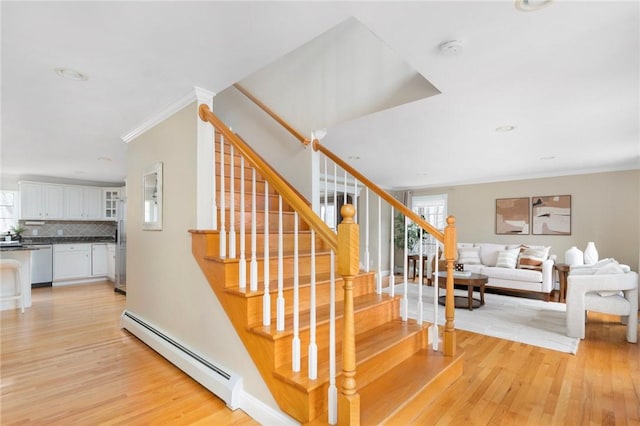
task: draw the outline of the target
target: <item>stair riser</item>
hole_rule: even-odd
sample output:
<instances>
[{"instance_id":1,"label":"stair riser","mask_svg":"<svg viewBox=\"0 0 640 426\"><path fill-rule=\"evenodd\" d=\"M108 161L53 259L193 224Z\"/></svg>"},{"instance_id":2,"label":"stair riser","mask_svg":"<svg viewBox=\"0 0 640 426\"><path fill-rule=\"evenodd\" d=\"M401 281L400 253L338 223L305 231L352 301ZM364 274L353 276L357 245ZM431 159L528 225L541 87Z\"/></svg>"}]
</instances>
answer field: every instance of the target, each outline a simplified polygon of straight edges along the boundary
<instances>
[{"instance_id":1,"label":"stair riser","mask_svg":"<svg viewBox=\"0 0 640 426\"><path fill-rule=\"evenodd\" d=\"M261 324L263 318L262 314L263 298L262 294L247 298L247 324ZM367 276L357 277L354 283L354 297L370 293L375 289L373 276L365 275ZM330 281L321 281L316 284L316 306L322 306L328 304L330 300ZM300 286L299 293L299 312L304 312L310 308L310 286L306 283ZM289 315L293 313L294 308L293 301L293 288L285 288L283 291L283 297L285 301L285 315ZM277 299L278 295L277 288L271 288L271 302L272 324L276 324L277 304ZM338 277L335 282L335 289L336 301L342 301L344 297L343 280Z\"/></svg>"},{"instance_id":2,"label":"stair riser","mask_svg":"<svg viewBox=\"0 0 640 426\"><path fill-rule=\"evenodd\" d=\"M398 318L399 306L398 299L393 299L355 312L355 330L356 334L372 329L389 321ZM274 360L276 368L286 365L291 365L292 341L290 337L287 336L276 341L274 345ZM318 351L325 350L329 347L329 322L316 325L316 343ZM301 350L304 357L307 353L310 337L308 325L301 322L299 335L301 343ZM336 319L336 342L342 342L343 320L341 316Z\"/></svg>"},{"instance_id":3,"label":"stair riser","mask_svg":"<svg viewBox=\"0 0 640 426\"><path fill-rule=\"evenodd\" d=\"M214 261L210 263L221 265L220 271L224 270L224 283L226 287L234 287L238 285L239 279L239 268L237 260L224 262ZM330 273L330 257L328 253L318 253L316 256L316 273ZM300 254L298 264L299 276L310 275L311 266L310 263L310 256L305 254ZM293 265L294 261L292 256L285 256L283 259L283 278L292 278L294 274L294 270ZM272 256L269 260L269 280L275 280L278 275L278 259ZM264 271L263 265L265 260L262 256L258 256L256 260L258 271L258 275L259 288L263 289ZM250 258L246 258L246 267L247 287L249 287L250 268L251 263Z\"/></svg>"},{"instance_id":4,"label":"stair riser","mask_svg":"<svg viewBox=\"0 0 640 426\"><path fill-rule=\"evenodd\" d=\"M422 331L389 347L386 351L361 363L357 363L357 387L361 388L367 385L415 353L428 346L428 333L425 328Z\"/></svg>"},{"instance_id":5,"label":"stair riser","mask_svg":"<svg viewBox=\"0 0 640 426\"><path fill-rule=\"evenodd\" d=\"M241 193L239 192L240 188L235 188L236 191L232 198L229 188L225 192L225 207L230 208L231 204L231 200L233 197L235 204L235 210L238 211L240 210ZM256 194L256 211L260 212L264 211L265 202L264 198L264 194ZM252 197L251 193L244 193L245 211L248 215L252 210ZM269 194L269 203L271 210L277 209L278 203L278 195L274 194ZM283 211L292 212L293 210L283 199ZM219 203L217 196L216 202Z\"/></svg>"},{"instance_id":6,"label":"stair riser","mask_svg":"<svg viewBox=\"0 0 640 426\"><path fill-rule=\"evenodd\" d=\"M207 248L207 255L218 257L220 252L219 239L219 234L208 234ZM298 252L308 254L311 249L311 234L307 231L299 233L298 239ZM283 233L283 252L288 253L292 253L294 248L295 240L293 233ZM256 233L257 256L263 257L264 243L264 233ZM245 232L245 258L250 258L251 254L251 234ZM277 250L278 238L278 233L269 233L270 250ZM316 236L316 251L327 251L329 246ZM236 257L240 258L240 234L236 228ZM229 256L229 237L227 237L227 256Z\"/></svg>"},{"instance_id":7,"label":"stair riser","mask_svg":"<svg viewBox=\"0 0 640 426\"><path fill-rule=\"evenodd\" d=\"M264 181L260 181L256 180L256 194L264 194L265 192L266 183ZM245 192L251 196L253 186L251 178L245 178L244 180ZM231 191L231 178L225 174L224 185L225 192ZM237 176L233 179L234 185L234 191L240 191L240 182L241 178ZM220 182L220 178L221 177L217 176L216 183L216 193L217 199L219 202ZM273 186L269 185L268 194L277 194ZM273 209L273 206L270 207Z\"/></svg>"},{"instance_id":8,"label":"stair riser","mask_svg":"<svg viewBox=\"0 0 640 426\"><path fill-rule=\"evenodd\" d=\"M282 219L283 225L283 231L293 231L295 222L295 217L293 212L287 212L283 211ZM279 224L279 215L277 211L269 213L269 228L270 233L274 232L278 232ZM264 211L258 211L256 217L256 224L257 228L256 232L261 232L265 229L264 216ZM245 232L250 234L252 220L250 211L245 210L244 220L245 226ZM234 214L235 219L234 224L236 232L240 233L241 213L238 209L237 205ZM230 210L225 210L225 230L230 231L231 227ZM308 225L299 219L299 230L309 230ZM221 230L221 217L218 215L217 225L219 230Z\"/></svg>"},{"instance_id":9,"label":"stair riser","mask_svg":"<svg viewBox=\"0 0 640 426\"><path fill-rule=\"evenodd\" d=\"M408 357L425 347L427 343L427 334L425 329L401 341L390 347L389 350L363 361L357 361L356 372L356 386L359 389L369 384L381 375L385 373ZM311 390L308 397L310 401L313 401L309 415L313 419L328 410L326 395L327 395L327 386L322 386ZM336 354L337 370L336 382L339 390L342 381L341 360L341 354ZM296 393L301 391L292 384L290 392Z\"/></svg>"},{"instance_id":10,"label":"stair riser","mask_svg":"<svg viewBox=\"0 0 640 426\"><path fill-rule=\"evenodd\" d=\"M234 174L237 178L241 177L241 169L239 157L234 156ZM252 178L252 169L249 165L247 161L245 161L244 168L244 176L247 180ZM224 164L225 176L230 176L231 169L231 165L228 163ZM220 176L219 161L216 165L216 176ZM256 171L256 180L263 180L260 175Z\"/></svg>"}]
</instances>

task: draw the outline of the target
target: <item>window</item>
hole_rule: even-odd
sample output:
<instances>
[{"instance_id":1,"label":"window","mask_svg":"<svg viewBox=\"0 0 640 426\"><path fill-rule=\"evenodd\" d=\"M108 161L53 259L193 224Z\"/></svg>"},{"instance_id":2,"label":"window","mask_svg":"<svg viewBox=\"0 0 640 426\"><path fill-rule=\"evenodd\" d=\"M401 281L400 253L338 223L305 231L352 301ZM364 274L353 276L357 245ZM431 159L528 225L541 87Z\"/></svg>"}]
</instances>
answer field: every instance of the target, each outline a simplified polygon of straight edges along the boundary
<instances>
[{"instance_id":1,"label":"window","mask_svg":"<svg viewBox=\"0 0 640 426\"><path fill-rule=\"evenodd\" d=\"M18 199L18 192L14 191L0 190L0 234L5 234L10 230L12 226L17 226L18 222L18 207L17 203Z\"/></svg>"},{"instance_id":2,"label":"window","mask_svg":"<svg viewBox=\"0 0 640 426\"><path fill-rule=\"evenodd\" d=\"M423 217L429 223L442 231L446 225L447 209L447 194L440 194L436 195L412 196L412 210L419 215ZM430 255L435 253L437 240L432 236L426 233L423 237L425 248L425 255Z\"/></svg>"}]
</instances>

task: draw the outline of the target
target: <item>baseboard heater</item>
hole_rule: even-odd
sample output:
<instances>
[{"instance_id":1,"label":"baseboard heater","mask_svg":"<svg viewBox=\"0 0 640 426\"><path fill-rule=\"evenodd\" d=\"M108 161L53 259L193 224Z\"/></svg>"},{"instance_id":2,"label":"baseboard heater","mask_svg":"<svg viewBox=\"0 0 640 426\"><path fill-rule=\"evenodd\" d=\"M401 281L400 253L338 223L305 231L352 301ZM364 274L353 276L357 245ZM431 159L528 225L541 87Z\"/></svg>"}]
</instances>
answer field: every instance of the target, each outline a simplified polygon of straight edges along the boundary
<instances>
[{"instance_id":1,"label":"baseboard heater","mask_svg":"<svg viewBox=\"0 0 640 426\"><path fill-rule=\"evenodd\" d=\"M180 369L224 401L230 409L234 410L240 406L243 392L242 383L242 377L219 366L205 358L169 336L157 328L152 326L125 309L121 316L121 327L126 329Z\"/></svg>"}]
</instances>

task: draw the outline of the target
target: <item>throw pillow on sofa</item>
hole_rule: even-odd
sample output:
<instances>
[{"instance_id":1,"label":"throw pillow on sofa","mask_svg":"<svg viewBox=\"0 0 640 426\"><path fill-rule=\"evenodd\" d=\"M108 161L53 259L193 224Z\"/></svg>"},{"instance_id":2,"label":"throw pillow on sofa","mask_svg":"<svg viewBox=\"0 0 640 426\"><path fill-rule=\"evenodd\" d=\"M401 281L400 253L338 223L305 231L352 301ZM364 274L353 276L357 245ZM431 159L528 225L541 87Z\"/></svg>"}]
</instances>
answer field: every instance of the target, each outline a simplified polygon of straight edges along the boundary
<instances>
[{"instance_id":1,"label":"throw pillow on sofa","mask_svg":"<svg viewBox=\"0 0 640 426\"><path fill-rule=\"evenodd\" d=\"M480 247L458 247L458 263L465 264L481 264L480 256L479 255L480 251Z\"/></svg>"},{"instance_id":2,"label":"throw pillow on sofa","mask_svg":"<svg viewBox=\"0 0 640 426\"><path fill-rule=\"evenodd\" d=\"M497 260L496 267L500 267L504 268L515 269L517 265L518 257L520 250L519 248L513 248L515 249L505 250L499 251Z\"/></svg>"},{"instance_id":3,"label":"throw pillow on sofa","mask_svg":"<svg viewBox=\"0 0 640 426\"><path fill-rule=\"evenodd\" d=\"M506 249L504 244L484 243L479 243L474 245L474 247L480 247L480 254L481 262L483 265L492 267L496 266L499 252Z\"/></svg>"},{"instance_id":4,"label":"throw pillow on sofa","mask_svg":"<svg viewBox=\"0 0 640 426\"><path fill-rule=\"evenodd\" d=\"M521 269L529 269L542 271L542 263L547 260L550 247L546 247L542 248L524 248L521 252L518 259L518 263L517 267Z\"/></svg>"}]
</instances>

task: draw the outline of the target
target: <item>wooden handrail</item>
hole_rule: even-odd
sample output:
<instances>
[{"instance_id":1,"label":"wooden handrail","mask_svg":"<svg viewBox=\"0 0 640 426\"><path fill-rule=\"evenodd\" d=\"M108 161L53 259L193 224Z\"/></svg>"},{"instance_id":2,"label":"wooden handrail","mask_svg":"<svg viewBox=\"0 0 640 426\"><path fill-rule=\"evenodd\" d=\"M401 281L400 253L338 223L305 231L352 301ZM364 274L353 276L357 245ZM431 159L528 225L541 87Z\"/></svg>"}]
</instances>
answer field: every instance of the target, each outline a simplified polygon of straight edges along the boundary
<instances>
[{"instance_id":1,"label":"wooden handrail","mask_svg":"<svg viewBox=\"0 0 640 426\"><path fill-rule=\"evenodd\" d=\"M225 138L229 142L239 151L278 192L286 201L291 206L298 212L301 217L318 235L322 240L326 242L331 249L337 252L338 245L337 236L334 231L330 229L302 198L298 197L296 193L284 179L277 173L258 155L243 141L234 133L214 114L206 104L199 105L199 115L202 120L211 123Z\"/></svg>"},{"instance_id":2,"label":"wooden handrail","mask_svg":"<svg viewBox=\"0 0 640 426\"><path fill-rule=\"evenodd\" d=\"M292 126L290 125L273 111L243 87L237 83L233 86L253 102L265 112L284 127L287 130L298 140L305 145L309 145L310 140L300 133Z\"/></svg>"},{"instance_id":3,"label":"wooden handrail","mask_svg":"<svg viewBox=\"0 0 640 426\"><path fill-rule=\"evenodd\" d=\"M345 170L376 193L379 196L403 214L411 219L415 223L435 237L440 242L445 243L445 239L444 232L440 231L427 222L414 212L393 197L386 191L381 188L367 178L325 147L315 138L312 144L314 151L320 151Z\"/></svg>"}]
</instances>

